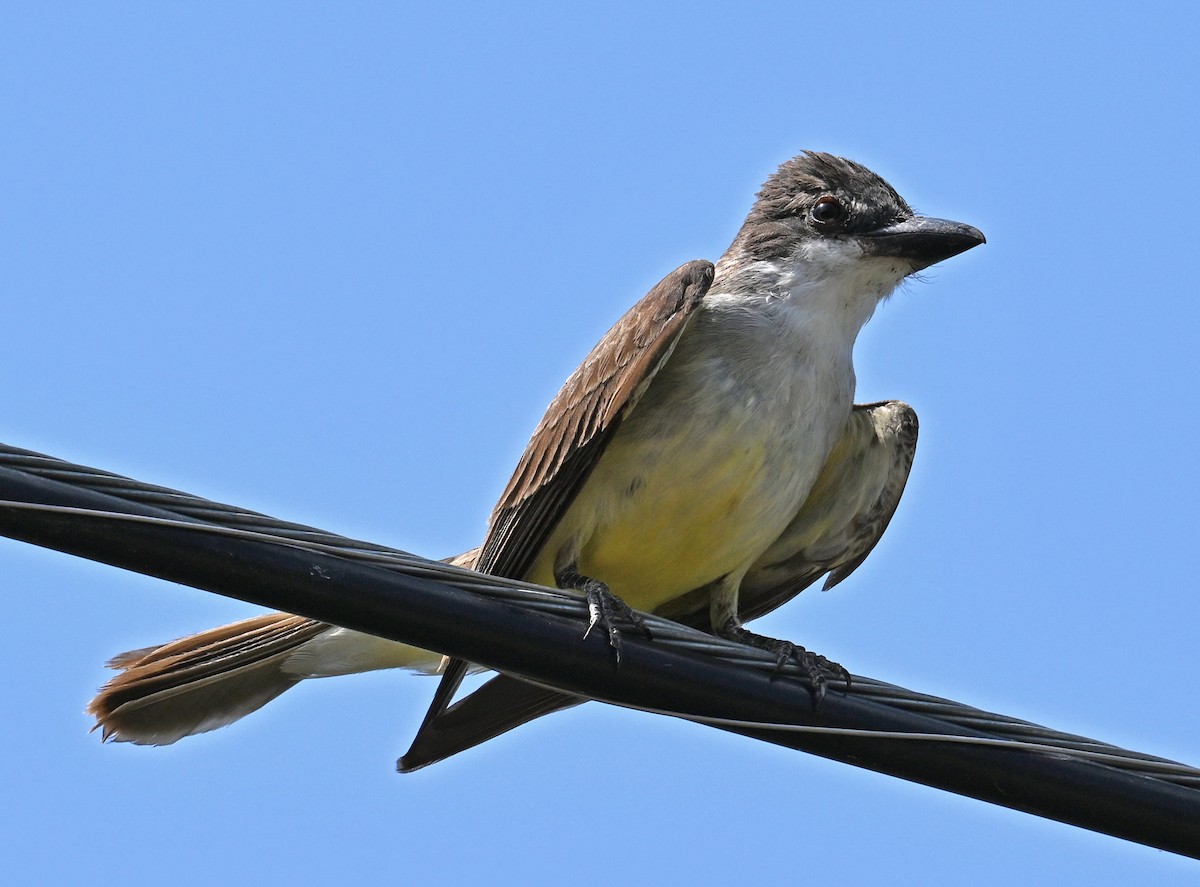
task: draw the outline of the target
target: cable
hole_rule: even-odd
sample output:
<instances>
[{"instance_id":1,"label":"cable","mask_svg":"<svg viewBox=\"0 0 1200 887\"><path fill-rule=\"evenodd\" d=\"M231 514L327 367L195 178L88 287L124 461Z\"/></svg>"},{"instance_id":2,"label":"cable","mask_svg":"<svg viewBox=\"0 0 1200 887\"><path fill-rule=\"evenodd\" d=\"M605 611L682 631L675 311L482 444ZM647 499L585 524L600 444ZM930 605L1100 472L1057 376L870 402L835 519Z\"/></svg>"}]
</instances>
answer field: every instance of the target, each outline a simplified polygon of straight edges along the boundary
<instances>
[{"instance_id":1,"label":"cable","mask_svg":"<svg viewBox=\"0 0 1200 887\"><path fill-rule=\"evenodd\" d=\"M799 669L789 666L777 675L775 656L659 618L648 617L655 640L627 636L622 666L615 670L606 644L580 641L587 610L578 596L482 574L22 450L0 445L0 533L153 575L458 656L567 693L689 719L1200 858L1200 770L856 675L850 688L832 687L815 713Z\"/></svg>"}]
</instances>

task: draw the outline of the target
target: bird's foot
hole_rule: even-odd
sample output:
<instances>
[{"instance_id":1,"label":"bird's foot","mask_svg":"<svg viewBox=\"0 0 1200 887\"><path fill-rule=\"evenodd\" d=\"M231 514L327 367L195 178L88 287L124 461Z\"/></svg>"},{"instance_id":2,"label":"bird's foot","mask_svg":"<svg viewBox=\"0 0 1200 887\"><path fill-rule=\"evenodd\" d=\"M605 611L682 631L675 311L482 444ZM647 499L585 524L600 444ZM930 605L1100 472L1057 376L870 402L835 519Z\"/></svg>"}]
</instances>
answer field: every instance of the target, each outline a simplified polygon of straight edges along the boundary
<instances>
[{"instance_id":1,"label":"bird's foot","mask_svg":"<svg viewBox=\"0 0 1200 887\"><path fill-rule=\"evenodd\" d=\"M792 642L768 637L754 633L731 621L717 631L718 636L771 652L776 655L776 675L790 661L794 661L804 672L809 685L814 707L819 706L825 695L827 683L830 678L843 681L848 688L851 684L851 675L843 666Z\"/></svg>"},{"instance_id":2,"label":"bird's foot","mask_svg":"<svg viewBox=\"0 0 1200 887\"><path fill-rule=\"evenodd\" d=\"M584 576L573 570L566 570L555 577L559 586L580 591L584 594L588 607L590 620L584 635L585 640L596 627L606 631L618 665L621 658L621 632L617 625L618 620L625 620L648 638L654 637L641 615L631 608L619 597L611 592L605 583L599 580Z\"/></svg>"}]
</instances>

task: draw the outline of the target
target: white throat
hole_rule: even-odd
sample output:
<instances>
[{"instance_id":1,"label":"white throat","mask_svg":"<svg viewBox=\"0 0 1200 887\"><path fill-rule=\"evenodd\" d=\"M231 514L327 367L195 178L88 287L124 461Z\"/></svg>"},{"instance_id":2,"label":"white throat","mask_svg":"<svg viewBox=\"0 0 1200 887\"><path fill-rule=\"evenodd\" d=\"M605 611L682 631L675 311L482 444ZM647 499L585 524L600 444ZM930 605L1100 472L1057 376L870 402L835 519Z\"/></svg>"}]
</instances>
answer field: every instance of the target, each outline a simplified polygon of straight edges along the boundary
<instances>
[{"instance_id":1,"label":"white throat","mask_svg":"<svg viewBox=\"0 0 1200 887\"><path fill-rule=\"evenodd\" d=\"M864 258L861 246L853 240L820 239L803 243L792 256L780 259L748 261L742 256L723 256L716 268L716 285L705 301L715 308L737 311L739 306L792 328L789 333L799 335L805 346L849 351L862 328L873 315L876 308L912 270L906 261L890 258Z\"/></svg>"}]
</instances>

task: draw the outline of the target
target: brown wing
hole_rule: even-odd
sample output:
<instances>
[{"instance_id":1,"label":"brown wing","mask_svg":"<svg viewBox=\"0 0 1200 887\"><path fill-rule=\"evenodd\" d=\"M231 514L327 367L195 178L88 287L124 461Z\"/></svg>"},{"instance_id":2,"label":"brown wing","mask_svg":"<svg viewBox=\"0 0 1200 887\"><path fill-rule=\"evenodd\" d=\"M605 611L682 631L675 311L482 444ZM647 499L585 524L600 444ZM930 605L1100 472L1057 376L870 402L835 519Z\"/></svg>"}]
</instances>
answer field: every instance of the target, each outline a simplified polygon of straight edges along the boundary
<instances>
[{"instance_id":1,"label":"brown wing","mask_svg":"<svg viewBox=\"0 0 1200 887\"><path fill-rule=\"evenodd\" d=\"M656 372L670 355L690 316L713 280L714 268L708 261L691 261L669 274L619 320L599 342L554 398L534 433L492 515L477 570L514 579L523 577L582 485L623 416L635 404Z\"/></svg>"},{"instance_id":2,"label":"brown wing","mask_svg":"<svg viewBox=\"0 0 1200 887\"><path fill-rule=\"evenodd\" d=\"M786 602L828 572L828 589L856 570L880 539L899 503L913 461L917 435L917 415L908 405L894 401L855 406L845 429L804 505L777 541L757 561L740 584L739 615L745 622L762 615ZM471 695L454 704L432 723L427 721L398 766L404 771L416 769L471 747L536 718L581 703L582 699L525 683L506 675L498 675ZM705 631L710 630L708 587L691 591L658 610L659 614Z\"/></svg>"},{"instance_id":3,"label":"brown wing","mask_svg":"<svg viewBox=\"0 0 1200 887\"><path fill-rule=\"evenodd\" d=\"M574 696L528 683L505 674L498 674L473 692L438 713L436 717L423 723L407 752L396 762L399 772L411 772L475 746L539 717L586 702L586 698Z\"/></svg>"},{"instance_id":4,"label":"brown wing","mask_svg":"<svg viewBox=\"0 0 1200 887\"><path fill-rule=\"evenodd\" d=\"M523 578L597 461L622 418L634 406L660 367L669 357L692 314L713 281L714 265L699 259L683 265L663 279L607 332L555 396L533 435L493 513L475 569L496 576ZM426 765L543 714L580 701L500 676L498 692L477 692L447 709L468 668L463 660L449 659L428 711L407 754L397 764L403 771Z\"/></svg>"},{"instance_id":5,"label":"brown wing","mask_svg":"<svg viewBox=\"0 0 1200 887\"><path fill-rule=\"evenodd\" d=\"M739 614L744 621L754 619L785 603L823 575L828 574L823 587L827 591L850 575L868 556L882 536L896 510L906 484L915 453L918 425L915 410L900 401L855 406L847 426L802 508L780 538L754 563L741 584L739 595Z\"/></svg>"}]
</instances>

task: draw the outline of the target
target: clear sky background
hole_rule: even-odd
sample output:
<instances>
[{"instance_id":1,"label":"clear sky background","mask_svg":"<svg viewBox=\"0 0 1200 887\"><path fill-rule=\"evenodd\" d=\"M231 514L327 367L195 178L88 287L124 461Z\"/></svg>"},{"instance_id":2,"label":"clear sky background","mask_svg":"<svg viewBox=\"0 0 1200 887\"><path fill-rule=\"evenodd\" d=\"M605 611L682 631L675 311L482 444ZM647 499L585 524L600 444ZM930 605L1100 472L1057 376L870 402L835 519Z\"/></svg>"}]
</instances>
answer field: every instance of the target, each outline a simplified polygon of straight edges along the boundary
<instances>
[{"instance_id":1,"label":"clear sky background","mask_svg":"<svg viewBox=\"0 0 1200 887\"><path fill-rule=\"evenodd\" d=\"M828 596L811 590L755 627L806 644L866 675L1194 764L1200 762L1196 581L1197 433L1198 10L1194 3L1135 5L793 3L772 5L267 3L9 4L0 15L0 440L437 558L472 546L546 402L606 327L665 273L688 259L719 256L774 166L805 147L846 154L878 170L920 211L977 224L990 243L933 270L883 306L858 342L859 399L904 398L921 414L921 442L908 491L888 535L856 575ZM253 613L247 605L0 539L5 615L0 879L7 883L290 884L716 882L1194 884L1197 862L694 725L591 705L545 719L410 777L393 773L435 684L400 672L307 683L238 725L161 750L101 744L82 711L112 655Z\"/></svg>"}]
</instances>

